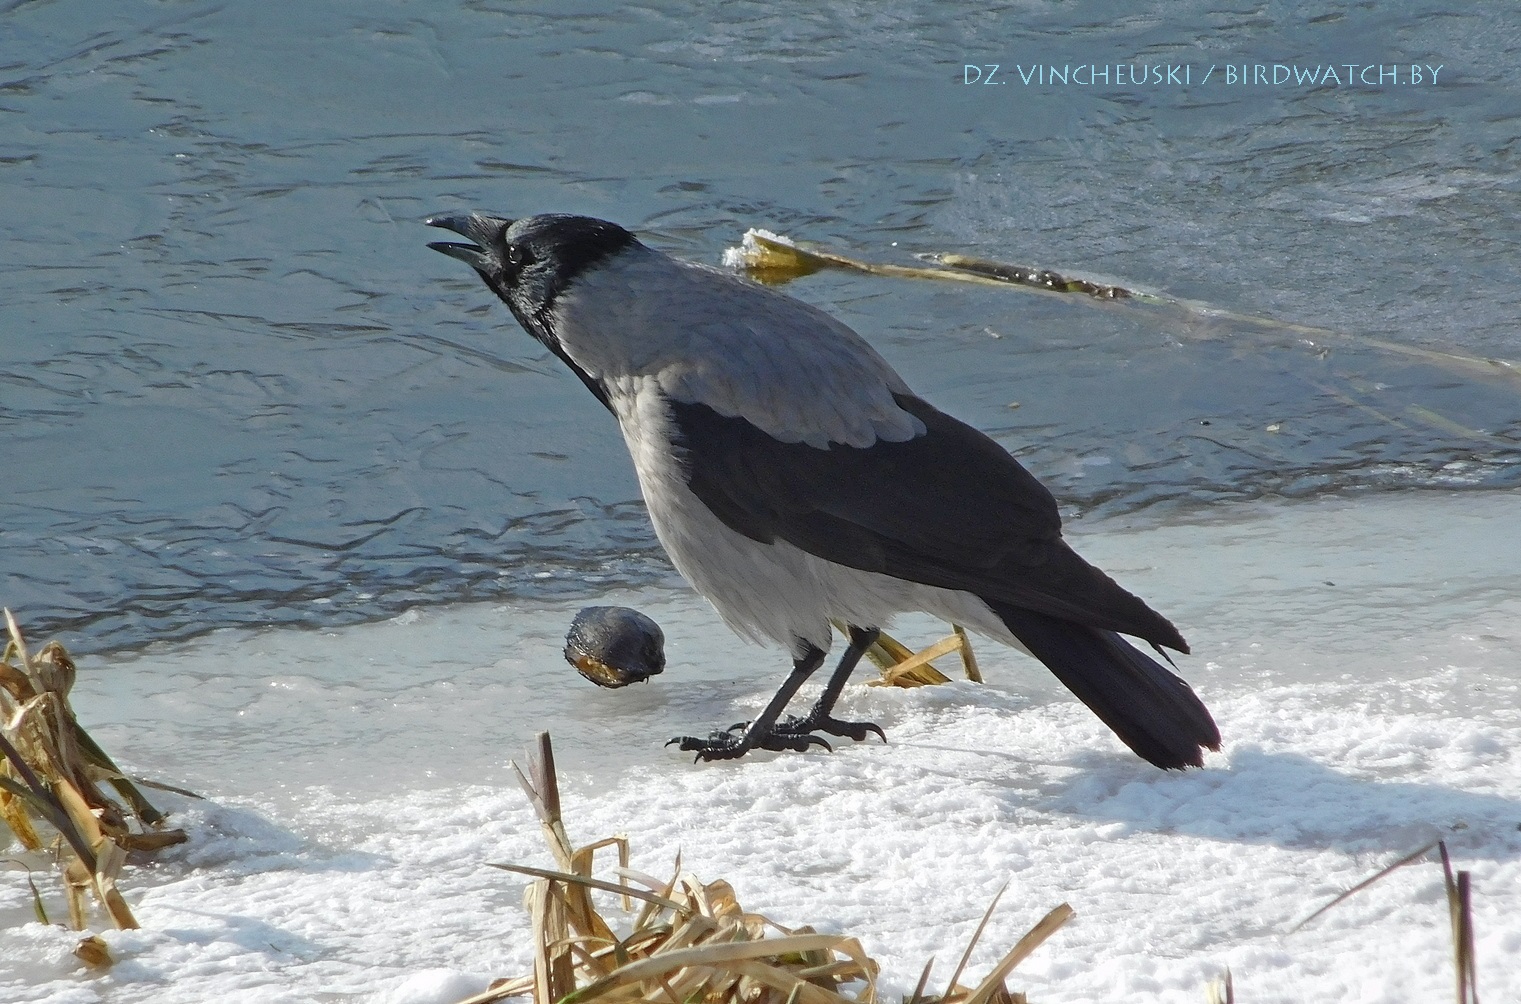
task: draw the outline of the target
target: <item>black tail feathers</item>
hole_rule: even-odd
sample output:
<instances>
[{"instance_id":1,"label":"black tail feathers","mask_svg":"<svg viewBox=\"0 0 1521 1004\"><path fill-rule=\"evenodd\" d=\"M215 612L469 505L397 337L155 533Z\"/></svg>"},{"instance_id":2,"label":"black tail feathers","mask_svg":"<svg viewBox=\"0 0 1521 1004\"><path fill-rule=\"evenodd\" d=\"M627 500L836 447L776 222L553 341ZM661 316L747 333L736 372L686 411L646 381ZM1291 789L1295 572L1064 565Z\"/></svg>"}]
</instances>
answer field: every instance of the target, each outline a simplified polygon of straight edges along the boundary
<instances>
[{"instance_id":1,"label":"black tail feathers","mask_svg":"<svg viewBox=\"0 0 1521 1004\"><path fill-rule=\"evenodd\" d=\"M1211 715L1187 683L1113 631L1098 629L1021 608L989 603L1014 635L1137 754L1158 767L1170 770L1202 765L1202 749L1218 750L1222 739Z\"/></svg>"}]
</instances>

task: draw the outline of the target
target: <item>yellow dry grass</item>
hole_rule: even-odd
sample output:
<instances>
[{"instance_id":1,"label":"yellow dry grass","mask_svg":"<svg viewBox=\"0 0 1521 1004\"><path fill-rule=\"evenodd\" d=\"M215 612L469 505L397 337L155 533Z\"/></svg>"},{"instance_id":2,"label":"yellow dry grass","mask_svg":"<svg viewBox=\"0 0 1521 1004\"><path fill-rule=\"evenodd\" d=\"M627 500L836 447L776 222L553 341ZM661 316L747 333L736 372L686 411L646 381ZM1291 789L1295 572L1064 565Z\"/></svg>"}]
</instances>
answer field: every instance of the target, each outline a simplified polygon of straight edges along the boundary
<instances>
[{"instance_id":1,"label":"yellow dry grass","mask_svg":"<svg viewBox=\"0 0 1521 1004\"><path fill-rule=\"evenodd\" d=\"M628 840L617 836L574 849L564 827L549 735L541 732L521 782L539 818L558 869L495 865L535 879L525 898L533 920L534 972L501 982L459 1004L484 1004L522 995L543 1004L878 1004L878 967L854 936L820 933L809 927L787 928L742 907L732 886L721 880L704 883L676 865L675 874L664 883L628 869ZM1008 992L1004 982L1012 970L1074 914L1062 903L1032 928L975 988L959 985L959 978L987 920L985 916L943 994L926 995L928 965L910 1004L1017 1004L1024 996ZM591 876L594 852L606 847L617 847L620 865L616 883ZM636 916L609 920L598 911L592 891L620 896L627 915L633 899L642 904Z\"/></svg>"},{"instance_id":2,"label":"yellow dry grass","mask_svg":"<svg viewBox=\"0 0 1521 1004\"><path fill-rule=\"evenodd\" d=\"M1227 334L1258 332L1289 337L1312 346L1353 345L1438 367L1465 376L1521 386L1521 361L1425 347L1371 336L1232 311L1203 302L1172 297L1036 267L982 259L954 253L919 255L931 265L911 266L859 260L820 247L804 247L786 237L753 228L744 234L740 247L726 252L724 261L760 282L776 286L822 270L832 269L882 277L903 278L1009 288L1027 292L1064 296L1073 301L1111 307L1123 304L1144 309L1162 319L1181 322L1186 330ZM1407 405L1403 418L1387 414L1370 404L1352 381L1340 389L1310 380L1315 389L1403 430L1421 426L1486 444L1511 445L1514 440L1468 426L1423 405Z\"/></svg>"},{"instance_id":3,"label":"yellow dry grass","mask_svg":"<svg viewBox=\"0 0 1521 1004\"><path fill-rule=\"evenodd\" d=\"M1462 373L1511 381L1521 380L1521 361L1421 347L1364 335L1226 310L1204 302L1181 299L1057 272L1039 267L992 261L954 253L922 255L932 266L910 266L863 261L817 247L804 247L786 237L755 228L744 233L740 247L725 254L725 261L763 283L778 285L828 268L886 277L921 279L968 284L1001 286L1053 294L1079 294L1078 299L1105 301L1128 300L1151 307L1165 308L1195 320L1230 323L1257 330L1282 332L1319 339L1353 342L1384 352L1416 359ZM1475 431L1456 426L1467 434Z\"/></svg>"},{"instance_id":4,"label":"yellow dry grass","mask_svg":"<svg viewBox=\"0 0 1521 1004\"><path fill-rule=\"evenodd\" d=\"M68 701L76 676L76 665L60 643L50 642L34 655L29 652L20 628L9 610L4 611L8 640L0 654L0 818L26 851L51 849L63 881L71 926L82 930L87 924L86 899L92 896L115 928L137 928L137 921L115 884L130 851L150 851L186 840L183 831L164 828L164 818L81 727ZM33 905L39 922L49 922L42 896L33 883ZM100 783L110 784L126 803L125 807L101 791Z\"/></svg>"},{"instance_id":5,"label":"yellow dry grass","mask_svg":"<svg viewBox=\"0 0 1521 1004\"><path fill-rule=\"evenodd\" d=\"M1431 851L1436 850L1442 867L1451 934L1457 1004L1478 1004L1474 922L1472 912L1471 872L1464 870L1454 870L1446 841L1439 838L1404 856L1338 895L1292 927L1287 933L1293 935L1330 910L1399 869L1428 859ZM1229 986L1229 972L1225 975Z\"/></svg>"},{"instance_id":6,"label":"yellow dry grass","mask_svg":"<svg viewBox=\"0 0 1521 1004\"><path fill-rule=\"evenodd\" d=\"M983 679L967 633L960 625L952 625L952 634L916 653L884 632L865 654L877 665L881 673L880 679L868 681L868 686L891 686L907 688L948 683L950 678L934 666L933 660L955 653L959 653L965 678L981 684ZM845 632L845 626L837 623L836 627Z\"/></svg>"}]
</instances>

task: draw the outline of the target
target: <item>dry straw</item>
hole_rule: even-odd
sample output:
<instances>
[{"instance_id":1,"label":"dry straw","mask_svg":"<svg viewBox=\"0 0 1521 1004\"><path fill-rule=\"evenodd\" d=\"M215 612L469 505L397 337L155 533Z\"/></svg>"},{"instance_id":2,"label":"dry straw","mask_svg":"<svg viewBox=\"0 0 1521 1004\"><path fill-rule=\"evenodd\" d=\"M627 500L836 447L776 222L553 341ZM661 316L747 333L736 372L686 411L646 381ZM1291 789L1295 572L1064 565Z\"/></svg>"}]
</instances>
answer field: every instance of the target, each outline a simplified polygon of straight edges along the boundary
<instances>
[{"instance_id":1,"label":"dry straw","mask_svg":"<svg viewBox=\"0 0 1521 1004\"><path fill-rule=\"evenodd\" d=\"M777 285L823 270L839 270L882 277L915 279L986 286L1061 296L1073 302L1118 309L1138 309L1170 322L1181 322L1182 329L1203 336L1213 333L1257 332L1269 335L1286 335L1325 352L1331 344L1353 345L1435 366L1471 378L1479 378L1521 387L1521 362L1408 344L1366 335L1235 312L1203 302L1177 298L1037 267L981 259L953 253L919 255L928 265L910 266L860 260L818 247L804 247L786 237L753 228L744 234L740 247L725 252L724 262L767 284ZM1359 396L1357 388L1339 389L1310 380L1315 389L1386 423L1405 429L1422 426L1479 442L1504 446L1513 445L1514 440L1472 428L1421 405L1408 405L1403 418L1385 413Z\"/></svg>"},{"instance_id":2,"label":"dry straw","mask_svg":"<svg viewBox=\"0 0 1521 1004\"><path fill-rule=\"evenodd\" d=\"M68 700L77 667L62 645L54 640L32 655L10 610L4 610L8 641L0 655L0 818L26 851L39 852L50 846L63 880L71 925L77 930L86 927L86 899L92 895L115 928L135 928L139 925L115 884L130 852L151 851L186 840L183 831L164 828L164 818L80 726ZM31 882L34 911L40 923L49 922L42 896ZM99 785L106 782L125 802L125 806L104 794ZM43 839L48 828L56 832L56 839Z\"/></svg>"},{"instance_id":3,"label":"dry straw","mask_svg":"<svg viewBox=\"0 0 1521 1004\"><path fill-rule=\"evenodd\" d=\"M1338 895L1292 927L1287 933L1294 934L1333 908L1403 867L1428 859L1431 851L1438 851L1443 874L1451 931L1457 1004L1479 1004L1474 946L1475 936L1472 909L1471 874L1466 870L1454 870L1445 840L1436 840L1408 854Z\"/></svg>"},{"instance_id":4,"label":"dry straw","mask_svg":"<svg viewBox=\"0 0 1521 1004\"><path fill-rule=\"evenodd\" d=\"M1431 349L1320 327L1229 311L1203 302L1176 298L1033 266L986 260L954 253L920 255L930 266L908 266L859 260L821 248L803 246L786 237L753 228L743 235L741 246L725 253L725 263L744 270L760 282L777 285L826 269L848 271L884 277L921 279L977 285L1012 287L1035 292L1078 295L1077 300L1126 301L1170 310L1197 321L1227 322L1253 329L1362 344L1385 353L1419 359L1457 372L1509 380L1521 380L1521 361Z\"/></svg>"},{"instance_id":5,"label":"dry straw","mask_svg":"<svg viewBox=\"0 0 1521 1004\"><path fill-rule=\"evenodd\" d=\"M865 653L879 667L881 678L867 682L871 686L890 686L909 688L947 683L949 678L932 664L934 660L955 652L960 655L963 671L967 679L980 684L984 681L965 629L958 625L952 625L953 633L919 652L914 652L885 632L880 633L877 641ZM833 621L835 627L843 633L849 633L844 622Z\"/></svg>"},{"instance_id":6,"label":"dry straw","mask_svg":"<svg viewBox=\"0 0 1521 1004\"><path fill-rule=\"evenodd\" d=\"M789 929L741 907L731 886L722 880L704 883L682 870L678 856L674 876L664 883L629 869L627 838L613 837L576 849L565 832L549 734L540 732L526 775L518 768L519 779L540 820L557 869L507 865L494 866L535 878L525 898L533 920L534 967L532 974L502 981L459 1004L484 1004L522 995L544 1004L876 1004L879 967L852 936L819 933L808 927ZM1017 1004L1024 996L1007 991L1004 982L1013 969L1074 914L1064 903L1038 922L975 988L960 985L958 980L992 910L991 905L943 994L925 994L931 965L926 967L909 1004ZM616 846L620 863L616 883L591 877L594 852ZM632 912L630 899L642 905L632 920L604 918L593 899L593 891L620 897L626 914Z\"/></svg>"}]
</instances>

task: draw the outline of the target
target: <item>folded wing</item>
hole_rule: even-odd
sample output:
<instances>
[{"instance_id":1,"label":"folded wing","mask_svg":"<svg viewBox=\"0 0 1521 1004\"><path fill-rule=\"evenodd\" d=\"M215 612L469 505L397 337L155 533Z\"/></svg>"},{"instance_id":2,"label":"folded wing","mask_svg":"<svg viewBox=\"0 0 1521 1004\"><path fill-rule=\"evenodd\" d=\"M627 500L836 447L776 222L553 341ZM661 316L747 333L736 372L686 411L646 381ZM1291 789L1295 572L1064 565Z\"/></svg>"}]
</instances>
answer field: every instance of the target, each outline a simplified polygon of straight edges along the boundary
<instances>
[{"instance_id":1,"label":"folded wing","mask_svg":"<svg viewBox=\"0 0 1521 1004\"><path fill-rule=\"evenodd\" d=\"M910 394L897 394L898 405L925 425L925 433L901 442L878 441L866 447L781 442L740 417L725 416L703 404L672 402L672 414L691 489L732 530L761 542L783 540L829 561L928 585L971 592L996 605L1017 607L1100 629L1121 632L1185 652L1188 647L1173 625L1071 550L1061 538L1059 513L1051 494L994 440Z\"/></svg>"}]
</instances>

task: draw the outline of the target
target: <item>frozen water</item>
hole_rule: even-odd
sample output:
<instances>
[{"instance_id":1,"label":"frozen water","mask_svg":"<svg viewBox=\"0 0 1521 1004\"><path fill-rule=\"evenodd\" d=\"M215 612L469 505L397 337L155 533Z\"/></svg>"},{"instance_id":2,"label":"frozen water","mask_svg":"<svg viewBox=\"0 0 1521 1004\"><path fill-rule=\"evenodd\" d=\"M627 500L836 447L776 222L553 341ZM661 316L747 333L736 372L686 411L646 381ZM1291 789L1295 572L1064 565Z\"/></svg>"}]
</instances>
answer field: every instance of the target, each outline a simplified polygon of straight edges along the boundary
<instances>
[{"instance_id":1,"label":"frozen water","mask_svg":"<svg viewBox=\"0 0 1521 1004\"><path fill-rule=\"evenodd\" d=\"M1463 493L1247 507L1192 524L1077 527L1077 546L1177 619L1196 647L1180 667L1216 712L1227 744L1201 771L1162 773L1136 759L1034 664L986 642L977 649L989 682L905 691L851 686L842 707L883 724L891 742L841 745L833 754L754 755L739 763L694 765L661 741L753 714L782 676L780 653L739 645L700 601L679 589L613 594L663 623L671 666L648 684L604 692L583 681L558 655L574 604L441 607L335 632L237 631L81 668L80 716L104 744L145 774L200 789L204 803L164 796L193 838L122 881L144 930L104 933L119 963L102 976L81 975L69 952L78 935L32 923L22 873L0 874L0 994L18 1001L386 1000L449 1001L529 966L521 881L487 862L549 863L536 824L506 766L539 728L554 733L573 840L629 833L638 869L663 874L678 851L697 876L731 880L744 904L781 922L855 933L884 964L885 990L904 994L933 954L942 979L997 888L1011 886L972 963L977 977L1047 908L1069 901L1078 917L1014 973L1011 984L1042 1000L1202 1000L1203 984L1229 966L1243 1000L1438 1000L1450 987L1449 936L1438 865L1405 868L1292 935L1292 924L1375 869L1439 836L1473 875L1481 993L1497 1001L1521 994L1521 863L1521 537L1500 532L1518 501L1513 493ZM911 617L897 634L926 645L944 626Z\"/></svg>"}]
</instances>

